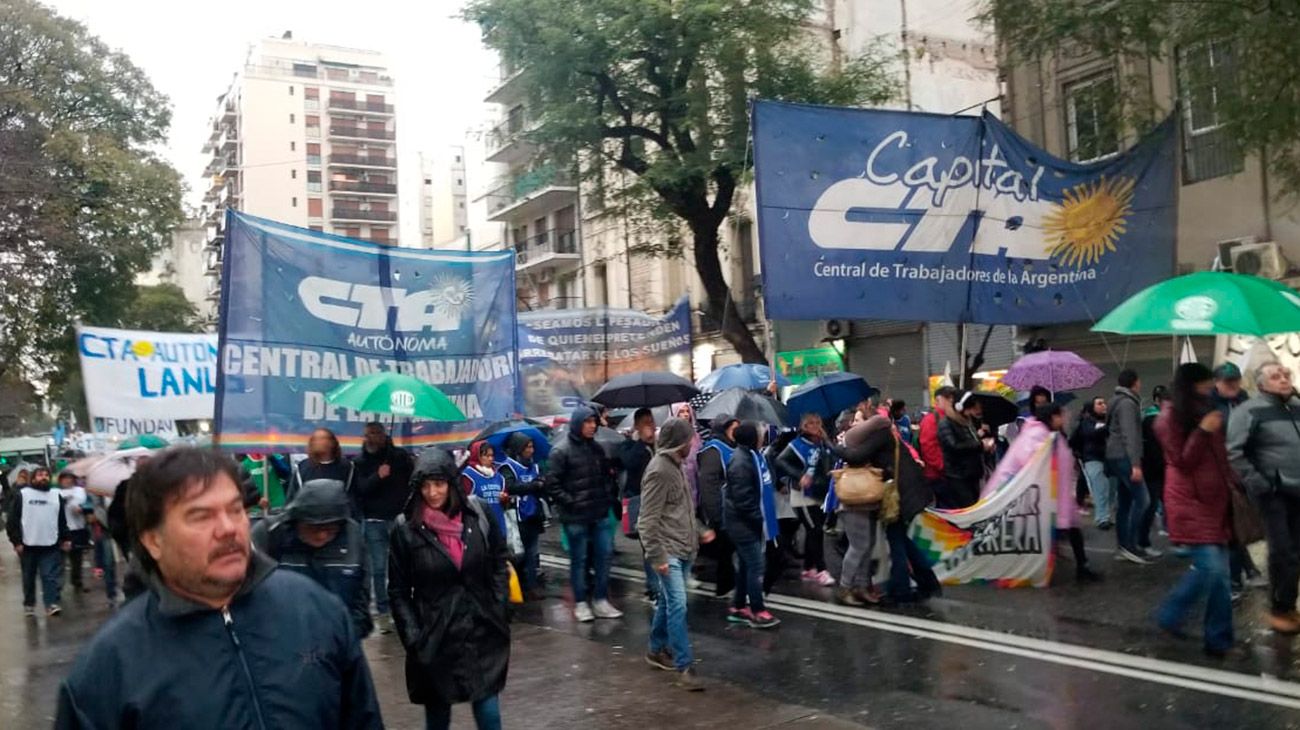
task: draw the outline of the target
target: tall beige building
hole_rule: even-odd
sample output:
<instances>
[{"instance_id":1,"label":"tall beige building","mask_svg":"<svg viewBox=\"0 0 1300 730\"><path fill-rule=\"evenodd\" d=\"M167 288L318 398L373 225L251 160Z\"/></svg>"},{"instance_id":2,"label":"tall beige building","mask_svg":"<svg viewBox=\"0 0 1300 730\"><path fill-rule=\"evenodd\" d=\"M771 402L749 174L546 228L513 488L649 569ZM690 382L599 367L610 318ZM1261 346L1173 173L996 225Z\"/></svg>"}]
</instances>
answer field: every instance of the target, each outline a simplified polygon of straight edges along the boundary
<instances>
[{"instance_id":1,"label":"tall beige building","mask_svg":"<svg viewBox=\"0 0 1300 730\"><path fill-rule=\"evenodd\" d=\"M427 248L468 248L468 208L465 148L456 144L436 153L420 153L421 182L420 217L421 244Z\"/></svg>"},{"instance_id":2,"label":"tall beige building","mask_svg":"<svg viewBox=\"0 0 1300 730\"><path fill-rule=\"evenodd\" d=\"M294 41L288 32L282 38L261 40L251 47L244 67L237 73L230 87L219 98L205 150L213 155L205 171L204 210L210 256L207 318L214 324L220 288L220 256L226 207L285 223L386 244L397 244L398 229L396 129L393 82L386 58L378 52Z\"/></svg>"}]
</instances>

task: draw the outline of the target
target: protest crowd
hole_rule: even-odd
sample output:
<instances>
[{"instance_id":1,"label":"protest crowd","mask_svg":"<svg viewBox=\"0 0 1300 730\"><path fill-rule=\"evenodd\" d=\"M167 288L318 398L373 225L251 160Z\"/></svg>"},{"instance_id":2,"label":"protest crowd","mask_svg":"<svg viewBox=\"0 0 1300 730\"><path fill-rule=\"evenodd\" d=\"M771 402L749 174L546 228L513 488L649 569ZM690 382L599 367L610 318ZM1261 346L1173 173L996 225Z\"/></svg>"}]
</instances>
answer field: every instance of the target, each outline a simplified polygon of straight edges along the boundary
<instances>
[{"instance_id":1,"label":"protest crowd","mask_svg":"<svg viewBox=\"0 0 1300 730\"><path fill-rule=\"evenodd\" d=\"M653 607L645 660L689 692L705 688L694 670L686 607L692 589L718 596L716 620L764 632L782 623L764 603L771 591L801 583L840 605L880 611L940 596L944 577L915 539L922 515L960 515L998 498L1038 458L1052 458L1058 475L1052 517L1055 538L1080 584L1103 580L1084 550L1083 522L1115 537L1115 559L1141 567L1173 558L1157 547L1160 537L1191 566L1155 611L1155 627L1175 637L1186 637L1192 615L1204 614L1204 652L1220 657L1234 647L1233 605L1251 587L1269 590L1269 626L1280 634L1300 634L1300 404L1288 368L1270 361L1253 372L1257 393L1247 393L1237 366L1180 365L1170 382L1147 389L1134 371L1121 371L1110 398L1094 398L1073 415L1060 394L1035 385L1022 408L998 395L943 386L934 391L932 407L918 413L863 386L863 397L828 417L810 409L789 420L737 417L712 405L729 396L749 413L787 408L772 396L777 384L628 409L584 403L565 418L507 421L455 449L435 445L413 453L395 446L383 422L367 423L360 452L349 460L329 428L313 431L303 454L235 455L183 445L159 449L140 458L111 496L86 489L77 470L19 469L7 475L6 530L22 570L24 613L35 617L38 597L51 621L61 613L65 565L72 591L89 591L97 578L116 614L81 655L59 694L57 728L116 727L135 712L178 725L194 717L226 717L232 725L381 727L381 712L360 641L374 631L397 634L405 650L408 698L424 708L428 727L448 727L453 705L468 704L479 728L500 728L511 641L511 605L562 595L577 623L626 618L610 597L614 553L632 551L644 569L644 598ZM568 555L568 588L540 568L545 533ZM213 661L236 663L229 677L257 677L255 690L239 681L200 688ZM1247 544L1267 539L1266 572L1253 564ZM311 656L304 669L285 657ZM198 703L172 703L182 693Z\"/></svg>"}]
</instances>

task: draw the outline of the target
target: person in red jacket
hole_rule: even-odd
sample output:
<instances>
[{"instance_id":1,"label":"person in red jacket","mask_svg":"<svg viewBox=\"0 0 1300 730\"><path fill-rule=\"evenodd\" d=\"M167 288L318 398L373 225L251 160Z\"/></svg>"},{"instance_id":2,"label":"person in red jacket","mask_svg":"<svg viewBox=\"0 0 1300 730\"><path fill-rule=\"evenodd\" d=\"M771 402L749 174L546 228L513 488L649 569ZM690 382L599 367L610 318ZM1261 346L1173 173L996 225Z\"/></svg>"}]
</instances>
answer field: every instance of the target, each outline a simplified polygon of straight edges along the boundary
<instances>
[{"instance_id":1,"label":"person in red jacket","mask_svg":"<svg viewBox=\"0 0 1300 730\"><path fill-rule=\"evenodd\" d=\"M1228 545L1231 539L1231 492L1234 477L1227 456L1223 415L1212 406L1209 395L1214 386L1212 372L1203 365L1191 363L1180 366L1175 376L1172 403L1166 404L1153 426L1165 456L1165 502L1170 542L1188 547L1193 565L1162 603L1155 616L1161 629L1182 638L1184 622L1200 601L1206 601L1203 643L1207 655L1222 656L1233 646L1233 633Z\"/></svg>"},{"instance_id":2,"label":"person in red jacket","mask_svg":"<svg viewBox=\"0 0 1300 730\"><path fill-rule=\"evenodd\" d=\"M944 469L943 452L938 437L938 426L940 421L951 408L956 389L950 386L943 386L935 392L933 410L926 414L920 423L919 438L924 480L933 488L944 486Z\"/></svg>"}]
</instances>

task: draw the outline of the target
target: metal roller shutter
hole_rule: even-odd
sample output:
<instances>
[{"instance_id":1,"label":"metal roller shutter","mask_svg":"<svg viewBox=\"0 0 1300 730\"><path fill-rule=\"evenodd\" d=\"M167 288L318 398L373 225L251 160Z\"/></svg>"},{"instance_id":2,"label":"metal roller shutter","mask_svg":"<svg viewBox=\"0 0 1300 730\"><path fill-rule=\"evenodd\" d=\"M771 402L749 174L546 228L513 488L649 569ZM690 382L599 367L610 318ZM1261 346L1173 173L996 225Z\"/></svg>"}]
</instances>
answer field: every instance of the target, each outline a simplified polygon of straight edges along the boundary
<instances>
[{"instance_id":1,"label":"metal roller shutter","mask_svg":"<svg viewBox=\"0 0 1300 730\"><path fill-rule=\"evenodd\" d=\"M923 330L920 323L888 323L893 326L893 334L873 334L861 337L858 322L854 322L854 336L846 342L848 369L863 376L886 397L902 398L910 404L921 404L926 391L928 376L925 367L925 347ZM885 327L865 327L867 331L891 331Z\"/></svg>"}]
</instances>

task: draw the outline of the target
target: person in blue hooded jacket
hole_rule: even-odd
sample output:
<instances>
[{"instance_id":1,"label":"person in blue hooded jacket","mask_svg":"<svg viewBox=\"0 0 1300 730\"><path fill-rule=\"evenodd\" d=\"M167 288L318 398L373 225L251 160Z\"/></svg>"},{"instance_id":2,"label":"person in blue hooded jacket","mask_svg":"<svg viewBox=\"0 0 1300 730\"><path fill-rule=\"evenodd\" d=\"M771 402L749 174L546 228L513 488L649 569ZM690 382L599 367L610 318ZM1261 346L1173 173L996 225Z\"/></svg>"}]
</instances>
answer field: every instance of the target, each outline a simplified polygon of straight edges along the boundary
<instances>
[{"instance_id":1,"label":"person in blue hooded jacket","mask_svg":"<svg viewBox=\"0 0 1300 730\"><path fill-rule=\"evenodd\" d=\"M514 500L518 516L520 536L524 552L520 560L520 573L521 587L527 600L540 600L544 597L540 584L540 539L545 530L546 514L543 504L544 484L541 468L535 459L536 445L528 434L516 432L507 437L505 445L506 456L500 467L500 473L504 481L506 493Z\"/></svg>"},{"instance_id":2,"label":"person in blue hooded jacket","mask_svg":"<svg viewBox=\"0 0 1300 730\"><path fill-rule=\"evenodd\" d=\"M337 598L308 578L276 567L271 559L251 548L249 523L235 463L218 452L190 447L172 447L154 454L133 477L125 512L147 591L123 606L87 645L59 690L55 726L59 730L119 728L174 730L313 728L383 728L383 722L367 662L347 611Z\"/></svg>"}]
</instances>

